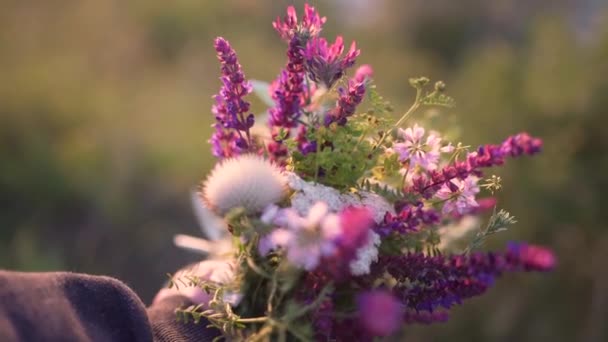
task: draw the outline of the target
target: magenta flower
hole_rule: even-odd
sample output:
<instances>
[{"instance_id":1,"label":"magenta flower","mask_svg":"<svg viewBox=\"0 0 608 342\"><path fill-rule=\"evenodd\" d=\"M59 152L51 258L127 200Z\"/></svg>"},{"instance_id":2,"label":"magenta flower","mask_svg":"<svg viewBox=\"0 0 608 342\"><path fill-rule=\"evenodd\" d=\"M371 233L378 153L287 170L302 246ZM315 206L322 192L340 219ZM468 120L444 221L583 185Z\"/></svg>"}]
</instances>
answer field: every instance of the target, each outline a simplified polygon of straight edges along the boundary
<instances>
[{"instance_id":1,"label":"magenta flower","mask_svg":"<svg viewBox=\"0 0 608 342\"><path fill-rule=\"evenodd\" d=\"M306 2L304 9L304 14L301 22L298 22L296 11L292 5L287 8L287 14L282 22L279 17L273 22L273 26L283 40L290 42L295 37L304 44L310 38L318 36L322 29L322 27L326 20L326 17L320 17L313 6L309 6Z\"/></svg>"},{"instance_id":2,"label":"magenta flower","mask_svg":"<svg viewBox=\"0 0 608 342\"><path fill-rule=\"evenodd\" d=\"M341 251L341 258L348 262L355 257L356 251L361 247L366 244L369 236L369 232L374 223L372 214L370 210L366 208L350 207L346 207L340 214L340 221L342 226L340 235L336 240L337 245Z\"/></svg>"},{"instance_id":3,"label":"magenta flower","mask_svg":"<svg viewBox=\"0 0 608 342\"><path fill-rule=\"evenodd\" d=\"M373 75L373 71L372 67L368 64L364 64L357 68L356 72L355 73L354 80L357 82L365 82L370 81Z\"/></svg>"},{"instance_id":4,"label":"magenta flower","mask_svg":"<svg viewBox=\"0 0 608 342\"><path fill-rule=\"evenodd\" d=\"M342 36L337 36L334 44L329 44L325 38L314 38L309 41L304 52L307 71L311 79L317 83L322 83L329 89L335 82L343 76L346 69L354 65L356 59L360 53L360 50L356 49L356 43L353 41L348 52L344 56L344 45Z\"/></svg>"},{"instance_id":5,"label":"magenta flower","mask_svg":"<svg viewBox=\"0 0 608 342\"><path fill-rule=\"evenodd\" d=\"M552 252L544 247L522 243L511 243L508 247L509 252L521 261L523 267L527 270L550 270L554 268L556 264L556 257Z\"/></svg>"},{"instance_id":6,"label":"magenta flower","mask_svg":"<svg viewBox=\"0 0 608 342\"><path fill-rule=\"evenodd\" d=\"M453 213L464 214L470 211L470 210L479 206L475 198L476 194L480 191L477 184L478 178L474 176L469 176L463 180L459 179L455 179L445 183L436 194L438 198L445 201L443 207L442 212L445 214Z\"/></svg>"},{"instance_id":7,"label":"magenta flower","mask_svg":"<svg viewBox=\"0 0 608 342\"><path fill-rule=\"evenodd\" d=\"M359 321L367 333L373 336L388 336L393 334L403 325L403 307L399 301L390 292L382 290L377 290L363 293L358 296L358 303Z\"/></svg>"},{"instance_id":8,"label":"magenta flower","mask_svg":"<svg viewBox=\"0 0 608 342\"><path fill-rule=\"evenodd\" d=\"M413 128L411 127L404 130L400 128L398 130L398 135L402 142L395 143L393 147L394 151L398 153L400 162L409 162L409 167L414 168L418 165L427 170L433 170L437 169L441 152L451 152L454 148L450 145L441 147L441 138L436 134L431 132L426 139L424 139L425 129L416 124Z\"/></svg>"}]
</instances>

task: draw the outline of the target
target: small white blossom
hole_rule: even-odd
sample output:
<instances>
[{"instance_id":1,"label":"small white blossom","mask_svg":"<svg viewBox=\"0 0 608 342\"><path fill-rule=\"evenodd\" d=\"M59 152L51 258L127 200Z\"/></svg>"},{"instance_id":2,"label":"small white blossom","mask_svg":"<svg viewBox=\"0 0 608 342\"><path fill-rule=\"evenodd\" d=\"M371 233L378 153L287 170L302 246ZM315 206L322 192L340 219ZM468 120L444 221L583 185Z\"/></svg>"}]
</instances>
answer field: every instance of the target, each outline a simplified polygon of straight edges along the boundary
<instances>
[{"instance_id":1,"label":"small white blossom","mask_svg":"<svg viewBox=\"0 0 608 342\"><path fill-rule=\"evenodd\" d=\"M378 247L381 243L381 239L378 234L370 230L367 244L358 249L356 255L356 259L352 261L349 265L350 271L352 275L361 275L370 273L370 267L372 263L378 260Z\"/></svg>"},{"instance_id":2,"label":"small white blossom","mask_svg":"<svg viewBox=\"0 0 608 342\"><path fill-rule=\"evenodd\" d=\"M366 207L372 211L374 221L378 223L382 221L386 212L395 213L393 206L389 203L380 195L365 191L360 191L356 194L350 193L341 194L338 190L318 183L306 182L293 173L286 173L287 183L290 188L296 191L291 198L291 203L293 208L302 215L306 215L312 206L319 201L326 203L330 211L334 212L338 212L347 207L351 206Z\"/></svg>"}]
</instances>

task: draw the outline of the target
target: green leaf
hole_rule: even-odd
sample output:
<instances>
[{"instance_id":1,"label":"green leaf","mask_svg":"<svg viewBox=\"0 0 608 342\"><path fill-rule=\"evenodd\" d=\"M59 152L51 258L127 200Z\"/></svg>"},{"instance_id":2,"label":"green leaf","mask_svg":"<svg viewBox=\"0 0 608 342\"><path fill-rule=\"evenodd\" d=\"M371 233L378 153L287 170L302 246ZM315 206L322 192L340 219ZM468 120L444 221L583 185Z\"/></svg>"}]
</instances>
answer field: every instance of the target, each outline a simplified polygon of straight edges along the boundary
<instances>
[{"instance_id":1,"label":"green leaf","mask_svg":"<svg viewBox=\"0 0 608 342\"><path fill-rule=\"evenodd\" d=\"M464 252L467 253L472 250L481 247L487 238L490 236L503 231L506 231L510 225L517 223L514 217L508 212L502 209L498 213L494 212L488 223L487 227L483 230L479 230Z\"/></svg>"},{"instance_id":2,"label":"green leaf","mask_svg":"<svg viewBox=\"0 0 608 342\"><path fill-rule=\"evenodd\" d=\"M454 99L438 91L433 92L428 94L421 99L421 103L425 105L431 105L444 107L451 108L455 107L455 103Z\"/></svg>"}]
</instances>

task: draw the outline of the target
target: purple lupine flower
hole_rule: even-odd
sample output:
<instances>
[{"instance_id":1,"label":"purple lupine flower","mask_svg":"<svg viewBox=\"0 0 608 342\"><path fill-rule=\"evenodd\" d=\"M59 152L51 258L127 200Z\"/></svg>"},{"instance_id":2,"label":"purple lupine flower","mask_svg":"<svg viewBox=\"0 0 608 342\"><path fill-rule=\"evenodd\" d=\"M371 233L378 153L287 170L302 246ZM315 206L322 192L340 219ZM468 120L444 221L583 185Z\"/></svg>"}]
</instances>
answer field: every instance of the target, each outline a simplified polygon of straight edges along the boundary
<instances>
[{"instance_id":1,"label":"purple lupine flower","mask_svg":"<svg viewBox=\"0 0 608 342\"><path fill-rule=\"evenodd\" d=\"M394 151L398 154L400 162L408 162L410 169L419 166L427 170L435 170L438 166L440 153L445 152L447 153L452 151L453 147L449 145L441 147L441 139L437 134L432 132L424 140L425 130L417 124L404 130L400 128L398 130L399 142L395 143L393 147Z\"/></svg>"},{"instance_id":2,"label":"purple lupine flower","mask_svg":"<svg viewBox=\"0 0 608 342\"><path fill-rule=\"evenodd\" d=\"M354 79L349 80L347 91L342 88L339 89L339 97L336 108L327 114L324 120L326 126L328 126L334 122L341 126L345 125L348 117L352 116L355 112L357 107L362 101L365 94L366 87L365 86L365 78L361 81L357 81Z\"/></svg>"},{"instance_id":3,"label":"purple lupine flower","mask_svg":"<svg viewBox=\"0 0 608 342\"><path fill-rule=\"evenodd\" d=\"M273 139L268 148L271 157L275 162L282 163L287 153L287 148L282 144L284 143L276 138L282 129L288 138L292 127L296 127L301 113L301 107L305 97L304 80L305 75L304 66L304 61L298 37L293 37L290 42L287 54L288 60L286 67L281 73L277 81L273 83L272 93L272 97L275 102L275 106L269 110L269 123Z\"/></svg>"},{"instance_id":4,"label":"purple lupine flower","mask_svg":"<svg viewBox=\"0 0 608 342\"><path fill-rule=\"evenodd\" d=\"M308 74L314 82L323 84L329 89L339 79L343 76L346 69L354 65L357 57L360 53L360 50L356 49L356 43L353 41L348 52L343 56L344 45L342 36L337 36L334 44L329 44L325 38L314 38L308 41L304 54Z\"/></svg>"},{"instance_id":5,"label":"purple lupine flower","mask_svg":"<svg viewBox=\"0 0 608 342\"><path fill-rule=\"evenodd\" d=\"M552 270L555 265L555 257L551 251L543 247L524 244L512 244L504 253L474 253L469 255L431 256L420 253L412 253L396 256L382 256L374 266L374 274L379 274L387 272L401 283L392 290L401 300L403 304L412 310L432 312L440 307L448 309L454 305L459 304L465 299L480 295L486 291L493 284L495 279L505 272L524 271L535 271L542 272Z\"/></svg>"},{"instance_id":6,"label":"purple lupine flower","mask_svg":"<svg viewBox=\"0 0 608 342\"><path fill-rule=\"evenodd\" d=\"M444 214L455 213L462 215L479 206L475 198L476 194L480 191L477 184L478 178L474 176L469 176L463 180L457 178L444 183L441 188L437 191L436 196L440 199L444 201L442 211Z\"/></svg>"},{"instance_id":7,"label":"purple lupine flower","mask_svg":"<svg viewBox=\"0 0 608 342\"><path fill-rule=\"evenodd\" d=\"M465 161L457 161L450 165L446 166L440 170L430 170L428 175L421 174L413 178L412 183L408 191L416 192L420 194L425 198L430 198L448 182L457 178L463 180L472 175L479 177L483 175L481 168L497 166L504 164L506 156L518 157L524 154L529 155L533 155L541 151L542 145L542 139L532 137L525 133L521 133L516 135L509 137L500 145L494 145L490 144L481 146L476 151L469 153L466 157Z\"/></svg>"},{"instance_id":8,"label":"purple lupine flower","mask_svg":"<svg viewBox=\"0 0 608 342\"><path fill-rule=\"evenodd\" d=\"M212 146L212 154L217 157L222 158L227 158L236 156L244 153L242 141L236 132L232 130L226 130L221 124L217 123L212 126L215 128L215 132L211 136L209 142Z\"/></svg>"},{"instance_id":9,"label":"purple lupine flower","mask_svg":"<svg viewBox=\"0 0 608 342\"><path fill-rule=\"evenodd\" d=\"M540 152L542 145L542 140L538 138L531 137L528 133L525 132L512 136L505 140L501 146L504 153L509 155L515 157L519 156L523 154L531 155Z\"/></svg>"},{"instance_id":10,"label":"purple lupine flower","mask_svg":"<svg viewBox=\"0 0 608 342\"><path fill-rule=\"evenodd\" d=\"M270 126L275 127L292 128L297 125L297 121L301 113L301 107L303 99L304 87L304 61L302 53L302 49L297 45L298 38L293 38L290 43L287 54L288 58L288 62L286 67L281 73L278 79L274 83L272 87L272 97L277 105L269 110L269 122Z\"/></svg>"},{"instance_id":11,"label":"purple lupine flower","mask_svg":"<svg viewBox=\"0 0 608 342\"><path fill-rule=\"evenodd\" d=\"M216 131L209 142L213 145L212 150L216 157L225 158L240 154L253 148L249 130L254 125L254 115L249 112L250 104L242 98L252 91L251 84L246 81L235 52L230 45L228 41L221 37L217 37L214 43L217 56L221 63L222 85L219 94L214 96L215 103L211 108L217 122L214 126Z\"/></svg>"},{"instance_id":12,"label":"purple lupine flower","mask_svg":"<svg viewBox=\"0 0 608 342\"><path fill-rule=\"evenodd\" d=\"M305 44L308 39L318 36L322 29L323 24L326 22L326 18L319 15L313 6L309 6L307 2L304 6L304 14L301 22L298 22L296 11L292 5L287 8L287 14L282 22L279 16L273 23L273 26L283 40L290 42L294 37L298 38L298 41Z\"/></svg>"},{"instance_id":13,"label":"purple lupine flower","mask_svg":"<svg viewBox=\"0 0 608 342\"><path fill-rule=\"evenodd\" d=\"M376 225L375 230L381 237L386 237L394 233L405 234L418 231L422 225L430 225L439 223L439 214L432 208L425 209L422 202L419 202L413 205L407 203L401 207L398 214L394 215L389 212L386 213L383 221Z\"/></svg>"},{"instance_id":14,"label":"purple lupine flower","mask_svg":"<svg viewBox=\"0 0 608 342\"><path fill-rule=\"evenodd\" d=\"M361 293L357 298L358 311L359 319L359 323L363 326L367 333L373 336L388 336L394 334L403 325L403 306L388 290L377 290Z\"/></svg>"}]
</instances>

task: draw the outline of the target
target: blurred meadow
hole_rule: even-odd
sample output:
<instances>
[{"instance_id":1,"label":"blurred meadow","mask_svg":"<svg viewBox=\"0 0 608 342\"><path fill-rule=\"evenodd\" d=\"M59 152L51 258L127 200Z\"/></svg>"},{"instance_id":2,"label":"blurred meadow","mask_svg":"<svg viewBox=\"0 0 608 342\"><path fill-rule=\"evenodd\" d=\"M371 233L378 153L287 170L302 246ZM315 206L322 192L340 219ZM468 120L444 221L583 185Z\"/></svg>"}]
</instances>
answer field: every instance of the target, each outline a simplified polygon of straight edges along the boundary
<instances>
[{"instance_id":1,"label":"blurred meadow","mask_svg":"<svg viewBox=\"0 0 608 342\"><path fill-rule=\"evenodd\" d=\"M233 43L248 78L272 81L285 63L285 47L270 24L292 1L113 0L95 1L58 0L50 1L0 0L0 268L31 271L62 270L110 275L124 280L148 303L169 273L198 257L172 246L174 233L201 235L190 205L190 193L214 163L207 140L212 129L211 96L219 90L219 68L211 41L220 34ZM328 20L323 34L330 38L342 33L348 43L355 39L362 52L357 62L373 65L378 91L393 103L398 112L407 108L414 95L407 78L421 75L444 80L458 107L439 114L431 120L439 127L457 128L464 144L497 143L510 134L524 130L545 140L544 152L536 158L513 161L495 173L503 178L504 189L499 195L499 206L510 211L520 222L509 231L493 238L487 247L498 248L510 240L526 240L555 248L560 264L552 275L506 276L489 294L455 310L449 323L432 326L411 326L406 332L407 341L608 341L608 273L604 264L608 259L608 133L608 3L602 0L502 0L406 0L311 1ZM254 112L264 111L262 103L254 99ZM304 1L295 1L299 12Z\"/></svg>"}]
</instances>

